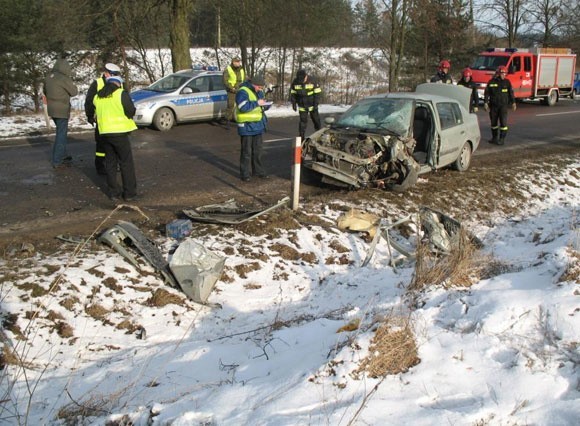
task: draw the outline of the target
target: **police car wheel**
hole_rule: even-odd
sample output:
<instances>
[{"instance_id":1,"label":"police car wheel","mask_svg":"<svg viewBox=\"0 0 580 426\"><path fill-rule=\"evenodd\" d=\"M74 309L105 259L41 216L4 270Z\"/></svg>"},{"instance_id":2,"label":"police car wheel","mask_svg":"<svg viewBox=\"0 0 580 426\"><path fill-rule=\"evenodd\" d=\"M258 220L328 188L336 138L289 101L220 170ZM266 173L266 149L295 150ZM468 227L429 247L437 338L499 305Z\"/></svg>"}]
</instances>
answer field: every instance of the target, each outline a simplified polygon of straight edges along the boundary
<instances>
[{"instance_id":1,"label":"police car wheel","mask_svg":"<svg viewBox=\"0 0 580 426\"><path fill-rule=\"evenodd\" d=\"M170 109L166 108L162 108L156 112L153 119L153 124L154 128L160 131L167 131L171 129L175 123L175 119L173 113Z\"/></svg>"}]
</instances>

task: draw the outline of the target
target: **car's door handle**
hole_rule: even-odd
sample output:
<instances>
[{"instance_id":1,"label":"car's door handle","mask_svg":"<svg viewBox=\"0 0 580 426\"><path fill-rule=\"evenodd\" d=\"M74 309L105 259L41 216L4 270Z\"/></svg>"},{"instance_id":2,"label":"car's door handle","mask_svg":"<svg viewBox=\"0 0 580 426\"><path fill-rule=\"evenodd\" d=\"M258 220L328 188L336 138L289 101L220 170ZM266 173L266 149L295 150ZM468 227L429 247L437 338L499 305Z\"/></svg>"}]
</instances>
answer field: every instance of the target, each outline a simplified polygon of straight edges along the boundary
<instances>
[{"instance_id":1,"label":"car's door handle","mask_svg":"<svg viewBox=\"0 0 580 426\"><path fill-rule=\"evenodd\" d=\"M460 134L463 135L466 133L465 131L461 131Z\"/></svg>"}]
</instances>

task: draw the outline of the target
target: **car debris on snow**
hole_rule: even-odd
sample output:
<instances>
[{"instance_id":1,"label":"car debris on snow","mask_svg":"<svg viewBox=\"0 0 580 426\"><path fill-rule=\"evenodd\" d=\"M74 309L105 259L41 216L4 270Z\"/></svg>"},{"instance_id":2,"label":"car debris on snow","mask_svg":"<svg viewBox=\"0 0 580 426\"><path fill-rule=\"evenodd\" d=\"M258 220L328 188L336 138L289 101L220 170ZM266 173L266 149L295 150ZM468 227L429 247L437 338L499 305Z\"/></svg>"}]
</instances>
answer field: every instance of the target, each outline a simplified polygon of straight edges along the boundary
<instances>
[{"instance_id":1,"label":"car debris on snow","mask_svg":"<svg viewBox=\"0 0 580 426\"><path fill-rule=\"evenodd\" d=\"M289 197L284 197L275 204L264 209L245 209L238 206L236 201L232 199L220 204L214 204L202 206L193 209L183 210L183 213L192 220L200 222L222 224L239 224L253 219L287 204L290 199Z\"/></svg>"},{"instance_id":2,"label":"car debris on snow","mask_svg":"<svg viewBox=\"0 0 580 426\"><path fill-rule=\"evenodd\" d=\"M187 239L178 246L170 263L165 259L155 244L150 240L132 222L121 221L106 230L97 239L97 240L110 246L138 269L141 267L134 254L135 251L143 256L152 267L162 275L166 283L172 287L179 288L194 302L218 308L219 305L208 303L207 300L223 270L226 258L219 257L191 239Z\"/></svg>"}]
</instances>

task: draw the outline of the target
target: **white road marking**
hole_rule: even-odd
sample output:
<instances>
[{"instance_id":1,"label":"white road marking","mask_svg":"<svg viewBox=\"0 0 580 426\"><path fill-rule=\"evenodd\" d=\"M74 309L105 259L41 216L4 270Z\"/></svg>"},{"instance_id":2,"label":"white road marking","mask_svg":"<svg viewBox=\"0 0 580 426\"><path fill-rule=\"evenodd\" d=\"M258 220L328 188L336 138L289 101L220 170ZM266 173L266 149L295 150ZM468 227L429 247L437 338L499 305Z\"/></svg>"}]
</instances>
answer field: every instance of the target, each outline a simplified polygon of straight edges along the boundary
<instances>
[{"instance_id":1,"label":"white road marking","mask_svg":"<svg viewBox=\"0 0 580 426\"><path fill-rule=\"evenodd\" d=\"M290 141L294 139L292 138L281 138L277 139L270 139L262 141L265 143L275 142L284 141Z\"/></svg>"},{"instance_id":2,"label":"white road marking","mask_svg":"<svg viewBox=\"0 0 580 426\"><path fill-rule=\"evenodd\" d=\"M538 117L545 116L549 116L560 115L569 114L580 113L580 110L576 110L578 111L559 112L555 113L539 114L535 115Z\"/></svg>"}]
</instances>

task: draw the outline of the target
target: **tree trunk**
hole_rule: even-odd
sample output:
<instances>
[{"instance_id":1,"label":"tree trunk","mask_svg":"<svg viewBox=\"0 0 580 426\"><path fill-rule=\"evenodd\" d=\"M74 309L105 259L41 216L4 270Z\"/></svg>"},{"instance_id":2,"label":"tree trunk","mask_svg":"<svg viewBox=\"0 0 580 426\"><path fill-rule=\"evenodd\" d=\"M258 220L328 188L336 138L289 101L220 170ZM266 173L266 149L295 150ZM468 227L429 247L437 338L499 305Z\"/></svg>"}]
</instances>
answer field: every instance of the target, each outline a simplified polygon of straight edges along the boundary
<instances>
[{"instance_id":1,"label":"tree trunk","mask_svg":"<svg viewBox=\"0 0 580 426\"><path fill-rule=\"evenodd\" d=\"M172 0L171 4L170 19L170 46L172 58L173 73L183 69L191 68L191 60L189 48L190 47L189 38L189 16L192 4L192 0Z\"/></svg>"}]
</instances>

